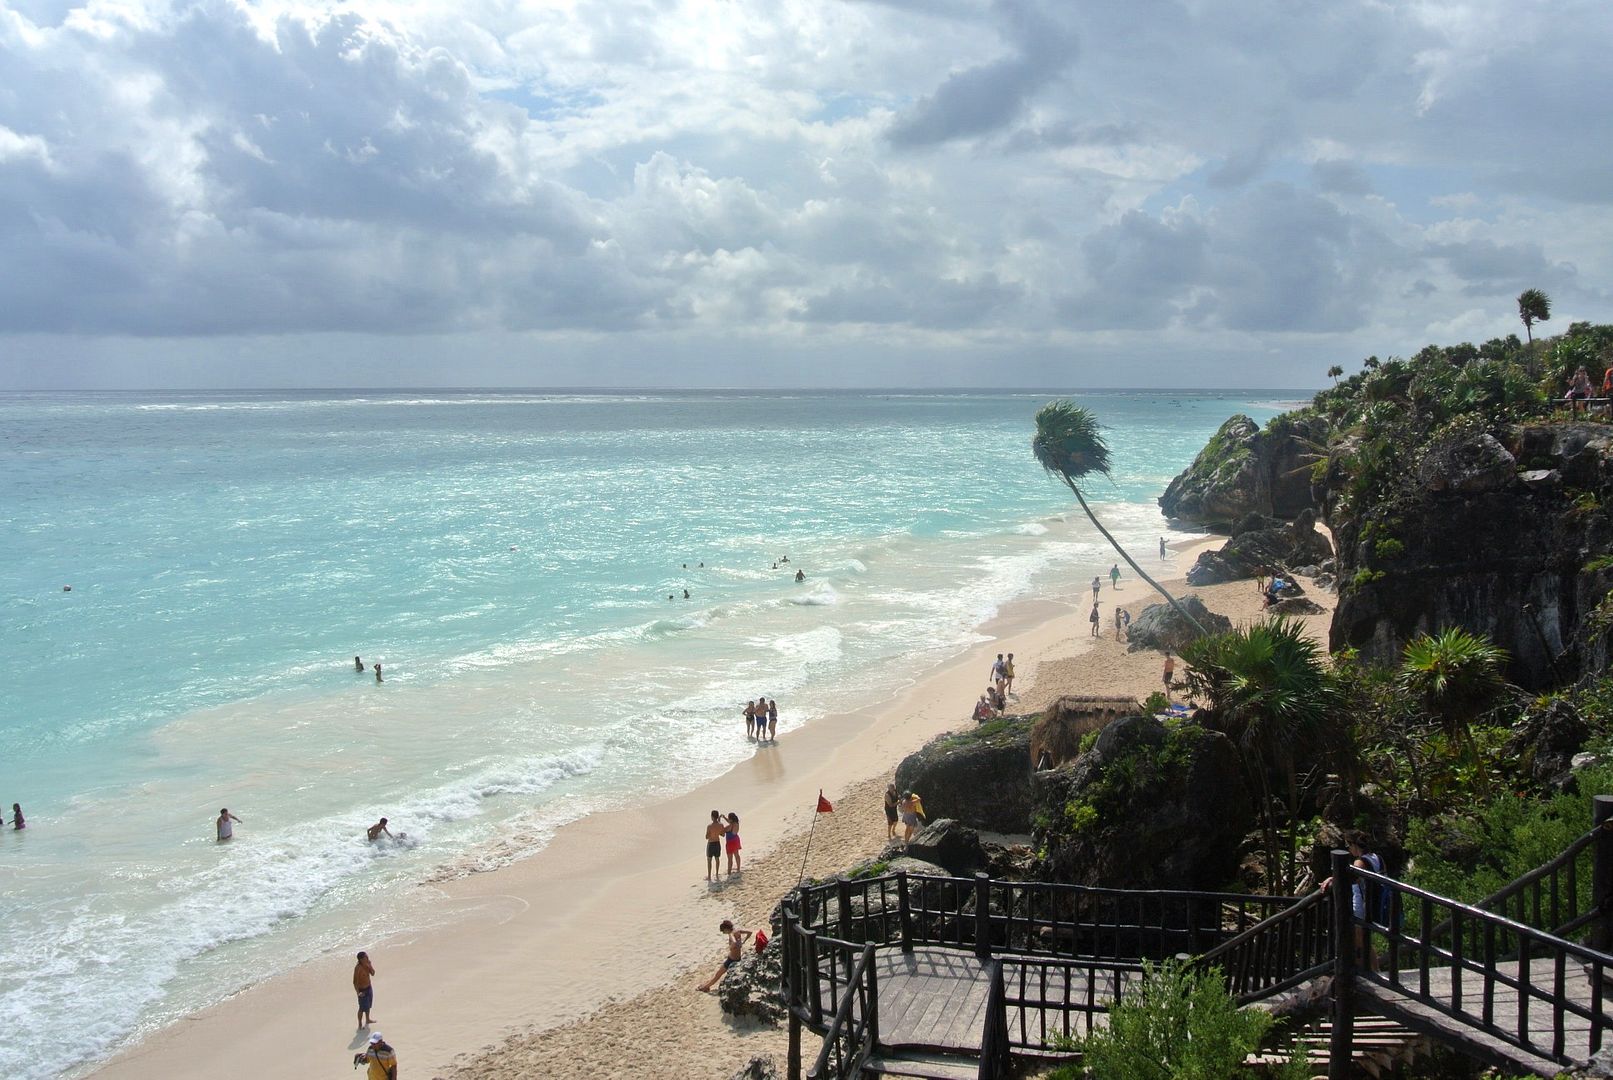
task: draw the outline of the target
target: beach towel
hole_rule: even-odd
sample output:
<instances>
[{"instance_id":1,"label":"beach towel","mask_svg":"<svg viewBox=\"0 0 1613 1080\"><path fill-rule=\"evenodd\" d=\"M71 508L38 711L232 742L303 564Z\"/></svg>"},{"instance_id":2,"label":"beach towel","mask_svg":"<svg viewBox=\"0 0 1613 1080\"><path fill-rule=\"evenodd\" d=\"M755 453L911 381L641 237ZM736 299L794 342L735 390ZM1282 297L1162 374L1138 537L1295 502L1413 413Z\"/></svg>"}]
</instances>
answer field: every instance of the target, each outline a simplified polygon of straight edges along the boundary
<instances>
[{"instance_id":1,"label":"beach towel","mask_svg":"<svg viewBox=\"0 0 1613 1080\"><path fill-rule=\"evenodd\" d=\"M770 942L765 930L758 929L754 935L754 949L757 954L762 953Z\"/></svg>"}]
</instances>

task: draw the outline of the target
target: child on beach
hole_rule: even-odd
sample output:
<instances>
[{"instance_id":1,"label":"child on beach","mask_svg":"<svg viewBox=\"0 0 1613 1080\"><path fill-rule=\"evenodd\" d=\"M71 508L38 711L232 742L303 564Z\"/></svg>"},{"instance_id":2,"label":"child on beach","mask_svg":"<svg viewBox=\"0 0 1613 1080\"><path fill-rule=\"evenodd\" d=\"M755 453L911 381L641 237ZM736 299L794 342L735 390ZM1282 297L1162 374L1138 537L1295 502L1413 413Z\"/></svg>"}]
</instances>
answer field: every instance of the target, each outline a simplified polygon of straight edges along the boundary
<instances>
[{"instance_id":1,"label":"child on beach","mask_svg":"<svg viewBox=\"0 0 1613 1080\"><path fill-rule=\"evenodd\" d=\"M725 835L725 848L727 856L727 874L732 876L741 872L742 866L742 858L741 854L742 846L739 834L739 819L737 813L730 812L727 816L727 827Z\"/></svg>"},{"instance_id":2,"label":"child on beach","mask_svg":"<svg viewBox=\"0 0 1613 1080\"><path fill-rule=\"evenodd\" d=\"M702 992L712 992L728 970L738 963L742 956L742 948L745 941L752 936L750 931L736 930L732 921L724 919L719 926L720 931L727 937L727 954L720 968L704 983L697 988Z\"/></svg>"}]
</instances>

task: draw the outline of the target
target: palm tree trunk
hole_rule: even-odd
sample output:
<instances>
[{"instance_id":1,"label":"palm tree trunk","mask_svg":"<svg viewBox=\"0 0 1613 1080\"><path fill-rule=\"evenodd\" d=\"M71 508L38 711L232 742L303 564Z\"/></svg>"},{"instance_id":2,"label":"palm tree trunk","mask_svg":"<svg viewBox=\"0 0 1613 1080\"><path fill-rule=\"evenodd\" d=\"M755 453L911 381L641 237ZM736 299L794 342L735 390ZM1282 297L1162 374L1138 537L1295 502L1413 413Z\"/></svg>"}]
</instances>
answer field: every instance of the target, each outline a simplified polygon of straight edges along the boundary
<instances>
[{"instance_id":1,"label":"palm tree trunk","mask_svg":"<svg viewBox=\"0 0 1613 1080\"><path fill-rule=\"evenodd\" d=\"M1209 632L1170 594L1140 567L1101 523L1087 504L1078 487L1066 479L1067 486L1071 488L1081 507L1094 526L1128 564L1136 574L1163 597L1171 607L1203 635L1208 636Z\"/></svg>"}]
</instances>

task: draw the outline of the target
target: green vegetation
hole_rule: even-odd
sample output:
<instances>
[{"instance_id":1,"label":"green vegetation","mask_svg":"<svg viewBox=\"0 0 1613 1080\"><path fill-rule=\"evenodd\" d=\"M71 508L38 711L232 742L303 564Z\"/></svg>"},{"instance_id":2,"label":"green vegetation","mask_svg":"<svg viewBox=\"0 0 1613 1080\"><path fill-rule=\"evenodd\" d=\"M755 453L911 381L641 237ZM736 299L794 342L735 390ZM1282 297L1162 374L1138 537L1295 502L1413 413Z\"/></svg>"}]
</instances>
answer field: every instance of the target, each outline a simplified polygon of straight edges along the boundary
<instances>
[{"instance_id":1,"label":"green vegetation","mask_svg":"<svg viewBox=\"0 0 1613 1080\"><path fill-rule=\"evenodd\" d=\"M1407 644L1397 681L1398 688L1422 705L1423 709L1443 726L1448 737L1462 748L1468 763L1474 767L1479 794L1489 794L1489 782L1470 727L1474 719L1494 704L1505 685L1501 672L1508 655L1488 641L1453 626L1435 635L1421 635Z\"/></svg>"},{"instance_id":2,"label":"green vegetation","mask_svg":"<svg viewBox=\"0 0 1613 1080\"><path fill-rule=\"evenodd\" d=\"M1113 1005L1107 1026L1099 1028L1072 1046L1082 1054L1081 1064L1062 1066L1049 1074L1049 1080L1081 1080L1084 1076L1106 1080L1224 1080L1262 1075L1291 1080L1309 1077L1302 1048L1298 1048L1288 1066L1273 1074L1244 1067L1244 1060L1259 1047L1275 1021L1260 1010L1240 1010L1226 991L1219 970L1203 971L1167 961L1159 966L1145 963L1141 984Z\"/></svg>"},{"instance_id":3,"label":"green vegetation","mask_svg":"<svg viewBox=\"0 0 1613 1080\"><path fill-rule=\"evenodd\" d=\"M1037 412L1035 419L1036 432L1032 442L1033 455L1046 471L1058 477L1068 486L1091 522L1136 574L1162 596L1184 618L1197 628L1197 623L1171 594L1150 577L1120 545L1096 517L1082 494L1081 481L1094 474L1107 477L1110 473L1110 453L1094 414L1068 400L1052 401Z\"/></svg>"},{"instance_id":4,"label":"green vegetation","mask_svg":"<svg viewBox=\"0 0 1613 1080\"><path fill-rule=\"evenodd\" d=\"M1532 327L1534 323L1548 321L1550 317L1550 299L1543 291L1531 288L1521 293L1517 299L1519 315L1525 327L1529 341L1532 345Z\"/></svg>"},{"instance_id":5,"label":"green vegetation","mask_svg":"<svg viewBox=\"0 0 1613 1080\"><path fill-rule=\"evenodd\" d=\"M1291 893L1297 884L1298 825L1310 779L1301 777L1302 764L1348 752L1337 703L1337 688L1325 668L1319 646L1307 636L1301 623L1279 617L1191 643L1182 651L1189 668L1187 680L1192 691L1209 699L1212 724L1232 739L1251 790L1258 792L1267 886L1275 893Z\"/></svg>"}]
</instances>

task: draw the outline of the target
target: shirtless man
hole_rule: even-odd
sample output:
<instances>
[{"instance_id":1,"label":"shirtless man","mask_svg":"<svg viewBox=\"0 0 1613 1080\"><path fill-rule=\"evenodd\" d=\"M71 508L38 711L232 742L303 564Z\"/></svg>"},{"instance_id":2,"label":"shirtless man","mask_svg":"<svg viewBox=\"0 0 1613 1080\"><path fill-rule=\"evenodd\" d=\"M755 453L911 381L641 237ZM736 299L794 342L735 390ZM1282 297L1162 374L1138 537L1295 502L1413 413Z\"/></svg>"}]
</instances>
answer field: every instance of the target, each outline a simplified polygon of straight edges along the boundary
<instances>
[{"instance_id":1,"label":"shirtless man","mask_svg":"<svg viewBox=\"0 0 1613 1080\"><path fill-rule=\"evenodd\" d=\"M705 830L707 875L707 882L712 882L714 871L720 874L726 826L719 811L711 810L711 820Z\"/></svg>"},{"instance_id":2,"label":"shirtless man","mask_svg":"<svg viewBox=\"0 0 1613 1080\"><path fill-rule=\"evenodd\" d=\"M372 1022L370 1014L373 1001L373 992L372 977L376 974L376 970L366 952L361 951L357 953L357 959L353 973L353 985L358 999L358 1024L360 1028L368 1027Z\"/></svg>"},{"instance_id":3,"label":"shirtless man","mask_svg":"<svg viewBox=\"0 0 1613 1080\"><path fill-rule=\"evenodd\" d=\"M233 823L242 823L240 819L229 812L227 808L222 808L216 821L217 841L222 843L231 840L233 836Z\"/></svg>"},{"instance_id":4,"label":"shirtless man","mask_svg":"<svg viewBox=\"0 0 1613 1080\"><path fill-rule=\"evenodd\" d=\"M729 969L739 962L742 956L742 944L753 935L750 931L736 930L731 920L723 920L718 928L727 937L728 953L722 965L709 980L698 988L702 992L711 992Z\"/></svg>"},{"instance_id":5,"label":"shirtless man","mask_svg":"<svg viewBox=\"0 0 1613 1080\"><path fill-rule=\"evenodd\" d=\"M366 834L369 841L374 842L383 834L389 838L394 838L387 827L388 823L388 819L384 817L379 819L378 823L368 828Z\"/></svg>"}]
</instances>

